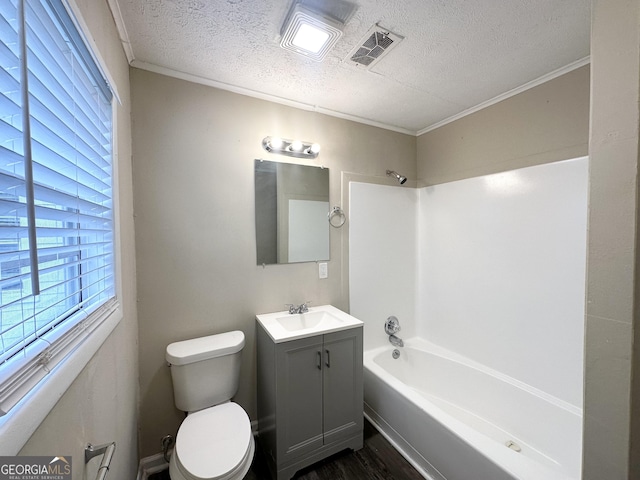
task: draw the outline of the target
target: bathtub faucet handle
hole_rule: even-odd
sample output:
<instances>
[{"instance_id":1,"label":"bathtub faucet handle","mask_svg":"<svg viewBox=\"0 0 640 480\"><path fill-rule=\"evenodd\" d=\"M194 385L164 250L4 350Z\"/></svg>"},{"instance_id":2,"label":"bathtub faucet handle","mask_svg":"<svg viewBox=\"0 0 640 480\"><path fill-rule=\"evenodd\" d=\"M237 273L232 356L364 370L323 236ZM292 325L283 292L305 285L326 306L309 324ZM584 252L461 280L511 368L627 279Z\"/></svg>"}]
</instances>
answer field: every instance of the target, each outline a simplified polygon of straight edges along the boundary
<instances>
[{"instance_id":1,"label":"bathtub faucet handle","mask_svg":"<svg viewBox=\"0 0 640 480\"><path fill-rule=\"evenodd\" d=\"M387 319L384 326L385 332L388 335L395 335L399 330L400 332L400 324L398 318L394 316L391 316L387 318Z\"/></svg>"},{"instance_id":2,"label":"bathtub faucet handle","mask_svg":"<svg viewBox=\"0 0 640 480\"><path fill-rule=\"evenodd\" d=\"M396 316L391 316L387 318L384 326L386 335L389 335L389 342L393 345L397 347L403 347L404 345L403 341L395 335L400 330L400 326L399 321Z\"/></svg>"}]
</instances>

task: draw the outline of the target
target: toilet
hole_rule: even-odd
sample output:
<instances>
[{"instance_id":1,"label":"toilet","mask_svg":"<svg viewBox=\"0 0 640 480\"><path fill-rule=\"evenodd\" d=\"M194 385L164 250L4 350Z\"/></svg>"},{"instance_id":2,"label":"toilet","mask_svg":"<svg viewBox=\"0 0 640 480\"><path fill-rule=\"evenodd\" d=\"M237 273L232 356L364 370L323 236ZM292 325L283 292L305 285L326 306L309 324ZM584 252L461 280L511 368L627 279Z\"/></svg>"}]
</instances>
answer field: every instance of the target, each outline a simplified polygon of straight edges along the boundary
<instances>
[{"instance_id":1,"label":"toilet","mask_svg":"<svg viewBox=\"0 0 640 480\"><path fill-rule=\"evenodd\" d=\"M172 480L231 480L244 478L251 466L255 448L249 417L242 407L230 401L238 389L242 349L246 340L242 331L234 331L173 343L166 347L166 359L170 365L176 407L188 413L178 430L174 450L170 460L169 473Z\"/></svg>"}]
</instances>

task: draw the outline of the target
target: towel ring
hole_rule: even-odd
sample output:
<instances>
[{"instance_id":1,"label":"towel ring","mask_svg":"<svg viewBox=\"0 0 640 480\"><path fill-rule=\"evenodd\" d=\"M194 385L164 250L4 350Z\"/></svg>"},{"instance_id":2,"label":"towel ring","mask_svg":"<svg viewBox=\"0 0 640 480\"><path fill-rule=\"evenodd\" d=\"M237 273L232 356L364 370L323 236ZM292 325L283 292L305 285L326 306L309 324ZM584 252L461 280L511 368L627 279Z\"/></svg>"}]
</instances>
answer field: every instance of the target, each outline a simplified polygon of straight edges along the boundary
<instances>
[{"instance_id":1,"label":"towel ring","mask_svg":"<svg viewBox=\"0 0 640 480\"><path fill-rule=\"evenodd\" d=\"M334 206L328 214L328 220L331 226L335 228L339 228L343 226L346 220L346 215L339 206ZM339 219L336 222L335 218Z\"/></svg>"}]
</instances>

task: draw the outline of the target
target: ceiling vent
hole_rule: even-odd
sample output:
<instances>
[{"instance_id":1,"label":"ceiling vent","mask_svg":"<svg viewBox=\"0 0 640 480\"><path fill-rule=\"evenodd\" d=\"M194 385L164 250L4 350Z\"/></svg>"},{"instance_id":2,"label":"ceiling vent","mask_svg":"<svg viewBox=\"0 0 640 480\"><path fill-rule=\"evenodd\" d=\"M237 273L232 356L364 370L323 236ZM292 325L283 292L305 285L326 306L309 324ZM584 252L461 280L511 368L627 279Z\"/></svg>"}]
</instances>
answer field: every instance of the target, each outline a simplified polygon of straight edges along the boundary
<instances>
[{"instance_id":1,"label":"ceiling vent","mask_svg":"<svg viewBox=\"0 0 640 480\"><path fill-rule=\"evenodd\" d=\"M370 69L376 64L403 40L403 38L378 25L374 25L367 33L358 46L351 51L347 58L350 63L360 68Z\"/></svg>"}]
</instances>

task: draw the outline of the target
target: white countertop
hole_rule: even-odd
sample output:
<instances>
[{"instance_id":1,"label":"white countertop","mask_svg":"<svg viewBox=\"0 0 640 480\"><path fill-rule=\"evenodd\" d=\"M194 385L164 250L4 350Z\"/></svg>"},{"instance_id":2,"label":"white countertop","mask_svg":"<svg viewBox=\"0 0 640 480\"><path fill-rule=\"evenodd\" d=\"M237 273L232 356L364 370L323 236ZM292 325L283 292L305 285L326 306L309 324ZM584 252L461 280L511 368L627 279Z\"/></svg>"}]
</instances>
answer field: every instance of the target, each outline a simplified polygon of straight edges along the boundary
<instances>
[{"instance_id":1,"label":"white countertop","mask_svg":"<svg viewBox=\"0 0 640 480\"><path fill-rule=\"evenodd\" d=\"M275 343L279 343L348 329L363 326L363 322L331 305L321 305L323 306L309 307L308 313L296 314L291 314L287 311L276 312L256 315L257 320Z\"/></svg>"}]
</instances>

